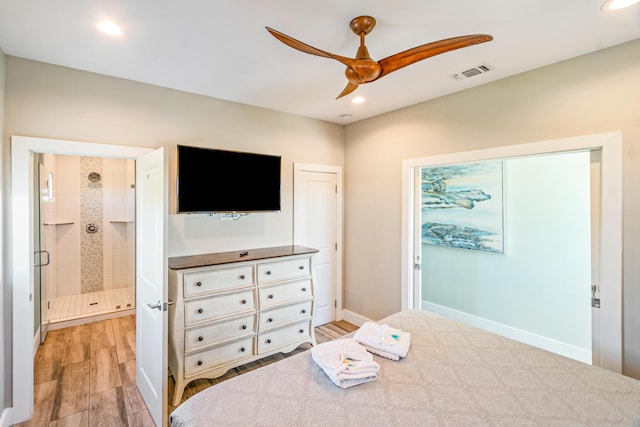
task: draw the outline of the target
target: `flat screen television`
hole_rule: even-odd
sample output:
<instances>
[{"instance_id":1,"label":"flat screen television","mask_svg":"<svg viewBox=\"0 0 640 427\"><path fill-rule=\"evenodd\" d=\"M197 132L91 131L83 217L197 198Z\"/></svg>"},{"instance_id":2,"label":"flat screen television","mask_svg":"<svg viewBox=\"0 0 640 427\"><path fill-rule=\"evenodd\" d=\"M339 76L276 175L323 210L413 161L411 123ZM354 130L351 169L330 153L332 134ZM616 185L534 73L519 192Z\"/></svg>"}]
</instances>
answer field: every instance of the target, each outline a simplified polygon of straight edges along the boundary
<instances>
[{"instance_id":1,"label":"flat screen television","mask_svg":"<svg viewBox=\"0 0 640 427\"><path fill-rule=\"evenodd\" d=\"M281 211L281 157L279 156L204 148L177 145L177 213L226 213L264 212Z\"/></svg>"}]
</instances>

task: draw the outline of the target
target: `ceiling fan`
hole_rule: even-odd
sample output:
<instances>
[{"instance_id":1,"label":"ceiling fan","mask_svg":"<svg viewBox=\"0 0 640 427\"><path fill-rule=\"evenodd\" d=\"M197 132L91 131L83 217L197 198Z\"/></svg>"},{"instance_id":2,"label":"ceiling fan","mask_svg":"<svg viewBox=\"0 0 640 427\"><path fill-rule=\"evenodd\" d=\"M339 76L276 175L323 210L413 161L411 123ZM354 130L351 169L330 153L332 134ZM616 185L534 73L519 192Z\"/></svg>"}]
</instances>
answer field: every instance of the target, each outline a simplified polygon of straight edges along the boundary
<instances>
[{"instance_id":1,"label":"ceiling fan","mask_svg":"<svg viewBox=\"0 0 640 427\"><path fill-rule=\"evenodd\" d=\"M485 34L477 34L467 35L445 39L421 45L376 61L371 58L365 43L365 36L371 32L375 26L376 20L370 16L360 16L353 19L350 24L351 30L360 37L360 45L354 58L345 57L315 48L271 28L266 27L270 34L285 44L302 52L318 56L335 59L346 66L345 74L348 80L347 85L336 99L340 98L353 92L359 85L372 82L392 72L421 60L454 50L493 40L493 36Z\"/></svg>"}]
</instances>

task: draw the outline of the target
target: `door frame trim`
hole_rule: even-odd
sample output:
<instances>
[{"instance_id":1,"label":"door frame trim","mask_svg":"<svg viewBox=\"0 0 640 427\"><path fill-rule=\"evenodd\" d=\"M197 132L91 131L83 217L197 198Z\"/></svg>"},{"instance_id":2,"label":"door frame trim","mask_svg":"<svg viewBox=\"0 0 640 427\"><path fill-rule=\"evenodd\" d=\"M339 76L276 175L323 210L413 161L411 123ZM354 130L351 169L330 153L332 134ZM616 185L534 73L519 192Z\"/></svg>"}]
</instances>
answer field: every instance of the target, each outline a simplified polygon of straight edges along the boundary
<instances>
[{"instance_id":1,"label":"door frame trim","mask_svg":"<svg viewBox=\"0 0 640 427\"><path fill-rule=\"evenodd\" d=\"M544 154L552 154L565 152L601 150L601 180L600 277L600 298L608 303L601 306L600 313L601 325L599 337L602 367L618 373L622 373L623 343L622 328L623 324L622 311L623 213L622 174L623 157L622 144L622 131L611 132L471 151L402 160L402 213L401 288L402 308L421 308L421 290L414 275L415 211L414 191L416 186L414 176L416 169L427 164L431 166L474 161L516 158Z\"/></svg>"},{"instance_id":2,"label":"door frame trim","mask_svg":"<svg viewBox=\"0 0 640 427\"><path fill-rule=\"evenodd\" d=\"M34 212L32 188L33 178L33 165L30 160L32 152L82 156L87 155L117 158L134 159L155 149L149 148L31 137L11 135L11 232L9 236L11 250L12 304L12 357L12 406L13 424L25 421L32 417L34 410L34 360L33 337L34 333L33 268L33 238L34 234L33 219Z\"/></svg>"},{"instance_id":3,"label":"door frame trim","mask_svg":"<svg viewBox=\"0 0 640 427\"><path fill-rule=\"evenodd\" d=\"M323 173L332 173L336 174L337 195L336 206L336 241L337 245L336 256L337 265L336 266L336 287L335 291L336 299L336 320L344 320L343 295L343 223L344 219L343 202L343 168L339 166L311 164L294 162L293 166L294 170L293 185L294 203L293 228L293 241L295 245L300 243L296 241L295 228L296 217L295 212L295 185L300 182L300 173L304 171Z\"/></svg>"}]
</instances>

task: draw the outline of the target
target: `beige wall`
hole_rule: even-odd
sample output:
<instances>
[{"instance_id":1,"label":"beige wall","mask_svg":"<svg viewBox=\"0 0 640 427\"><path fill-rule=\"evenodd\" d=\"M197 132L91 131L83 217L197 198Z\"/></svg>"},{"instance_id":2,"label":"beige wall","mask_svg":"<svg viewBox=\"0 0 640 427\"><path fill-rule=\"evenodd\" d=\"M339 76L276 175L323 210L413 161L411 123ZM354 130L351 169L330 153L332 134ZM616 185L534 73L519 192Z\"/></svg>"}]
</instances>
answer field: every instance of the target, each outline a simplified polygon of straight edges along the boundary
<instances>
[{"instance_id":1,"label":"beige wall","mask_svg":"<svg viewBox=\"0 0 640 427\"><path fill-rule=\"evenodd\" d=\"M284 185L290 192L292 162L340 165L345 166L345 308L375 320L400 309L401 159L618 130L624 131L625 297L625 373L640 378L640 317L636 308L640 303L640 265L637 261L640 242L640 195L633 184L640 181L640 160L636 153L640 147L640 109L637 102L640 91L640 40L544 68L343 127L337 125L248 106L12 57L6 57L5 124L0 169L4 167L5 189L8 185L10 134L153 147L177 143L283 154ZM188 230L199 230L199 220L172 217L171 241L179 246L171 255L218 249L221 241L232 246L254 241L255 236L229 237L225 228L215 224L207 239L187 238ZM8 315L3 328L5 389L10 395L11 347L10 285L5 280L3 308ZM276 233L265 231L265 244L291 240L291 194L285 194L282 220L273 225ZM4 81L4 55L0 55L0 82Z\"/></svg>"},{"instance_id":2,"label":"beige wall","mask_svg":"<svg viewBox=\"0 0 640 427\"><path fill-rule=\"evenodd\" d=\"M20 135L150 147L169 146L172 154L176 144L192 145L282 155L282 211L277 214L255 214L238 221L219 221L218 216L188 215L171 215L169 225L169 256L287 244L292 242L293 200L292 196L293 162L300 162L343 166L343 126L226 101L8 56L7 61L6 125L4 139L7 146L10 135Z\"/></svg>"},{"instance_id":3,"label":"beige wall","mask_svg":"<svg viewBox=\"0 0 640 427\"><path fill-rule=\"evenodd\" d=\"M169 256L177 256L193 253L293 243L292 184L294 162L344 166L344 128L340 125L221 100L13 57L6 56L6 100L3 157L3 167L8 175L10 135L18 135L147 147L173 146L182 144L282 155L283 195L282 212L275 214L257 214L238 221L221 221L214 217L174 215L170 217ZM11 343L11 317L5 324L5 340ZM5 382L5 394L11 396L10 373ZM4 367L11 371L11 344ZM9 251L4 264L10 266ZM10 299L6 310L11 313ZM10 293L10 281L5 289ZM11 186L7 179L5 189Z\"/></svg>"},{"instance_id":4,"label":"beige wall","mask_svg":"<svg viewBox=\"0 0 640 427\"><path fill-rule=\"evenodd\" d=\"M4 362L8 359L6 353L11 351L9 329L7 325L11 323L9 315L12 309L5 307L5 303L9 301L10 290L3 285L7 282L4 275L5 274L3 253L6 249L4 236L6 231L6 226L3 220L4 216L5 197L4 186L3 150L4 144L0 138L0 225L0 257L0 319L2 323L0 330L0 367L0 384L4 385L0 389L0 403L3 403L2 408L9 407L8 402L5 402L5 390L8 386L8 379L10 375L11 368ZM4 52L0 48L0 134L2 134L4 127L5 83L5 76L6 64Z\"/></svg>"},{"instance_id":5,"label":"beige wall","mask_svg":"<svg viewBox=\"0 0 640 427\"><path fill-rule=\"evenodd\" d=\"M401 163L403 159L510 145L619 130L623 132L624 148L624 373L640 378L640 285L640 220L640 192L636 189L640 178L640 39L632 42L420 104L347 126L345 142L346 186L345 259L345 308L375 320L401 309L400 264L401 242Z\"/></svg>"}]
</instances>

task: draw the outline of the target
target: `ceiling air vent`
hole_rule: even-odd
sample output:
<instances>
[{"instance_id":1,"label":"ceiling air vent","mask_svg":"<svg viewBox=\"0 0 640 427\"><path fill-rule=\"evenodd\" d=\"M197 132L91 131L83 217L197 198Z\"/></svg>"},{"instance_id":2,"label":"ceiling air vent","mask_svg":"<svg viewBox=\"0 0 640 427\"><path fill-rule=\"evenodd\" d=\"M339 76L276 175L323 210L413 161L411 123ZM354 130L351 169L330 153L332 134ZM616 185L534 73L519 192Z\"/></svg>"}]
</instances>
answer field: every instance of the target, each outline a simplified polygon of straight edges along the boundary
<instances>
[{"instance_id":1,"label":"ceiling air vent","mask_svg":"<svg viewBox=\"0 0 640 427\"><path fill-rule=\"evenodd\" d=\"M474 67L455 74L449 76L455 80L464 80L471 77L491 71L494 68L490 65L486 63Z\"/></svg>"}]
</instances>

